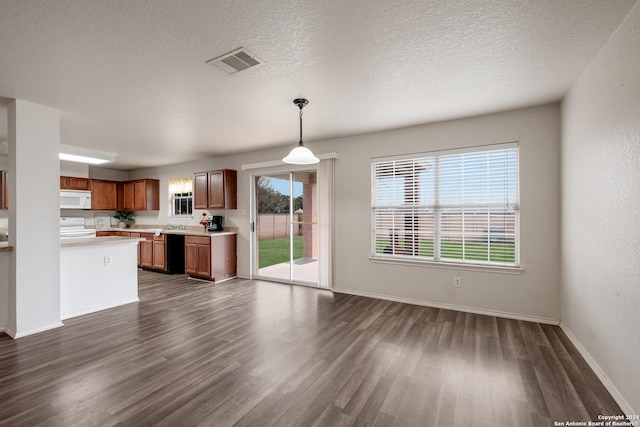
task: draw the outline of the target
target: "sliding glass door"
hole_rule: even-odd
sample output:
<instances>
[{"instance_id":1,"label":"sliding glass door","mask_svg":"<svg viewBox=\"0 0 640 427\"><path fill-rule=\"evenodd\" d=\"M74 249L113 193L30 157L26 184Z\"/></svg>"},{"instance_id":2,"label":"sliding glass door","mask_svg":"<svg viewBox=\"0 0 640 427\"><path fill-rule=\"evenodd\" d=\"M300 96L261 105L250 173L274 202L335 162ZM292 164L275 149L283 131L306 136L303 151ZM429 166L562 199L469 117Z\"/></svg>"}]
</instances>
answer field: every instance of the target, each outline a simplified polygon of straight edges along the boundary
<instances>
[{"instance_id":1,"label":"sliding glass door","mask_svg":"<svg viewBox=\"0 0 640 427\"><path fill-rule=\"evenodd\" d=\"M255 278L317 286L319 281L319 259L317 173L315 170L275 173L254 176L254 234L253 270Z\"/></svg>"}]
</instances>

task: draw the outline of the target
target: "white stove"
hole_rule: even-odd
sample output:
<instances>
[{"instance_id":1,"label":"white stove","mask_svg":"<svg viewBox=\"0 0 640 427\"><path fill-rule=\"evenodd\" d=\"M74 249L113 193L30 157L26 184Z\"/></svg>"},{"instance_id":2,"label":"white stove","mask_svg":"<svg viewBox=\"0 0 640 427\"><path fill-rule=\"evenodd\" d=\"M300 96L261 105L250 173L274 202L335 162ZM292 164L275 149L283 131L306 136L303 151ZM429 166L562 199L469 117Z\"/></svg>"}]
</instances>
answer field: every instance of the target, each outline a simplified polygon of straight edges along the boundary
<instances>
[{"instance_id":1,"label":"white stove","mask_svg":"<svg viewBox=\"0 0 640 427\"><path fill-rule=\"evenodd\" d=\"M85 229L85 219L81 217L60 217L60 239L67 239L90 238L96 237L96 229Z\"/></svg>"}]
</instances>

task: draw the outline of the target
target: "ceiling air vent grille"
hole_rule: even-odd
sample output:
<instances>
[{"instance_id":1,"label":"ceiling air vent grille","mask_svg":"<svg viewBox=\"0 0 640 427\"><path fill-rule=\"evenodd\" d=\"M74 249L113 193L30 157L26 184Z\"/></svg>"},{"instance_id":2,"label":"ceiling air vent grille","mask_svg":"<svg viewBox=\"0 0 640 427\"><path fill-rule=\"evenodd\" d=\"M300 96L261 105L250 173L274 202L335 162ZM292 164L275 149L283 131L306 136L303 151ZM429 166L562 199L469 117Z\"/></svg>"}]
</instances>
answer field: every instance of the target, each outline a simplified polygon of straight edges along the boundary
<instances>
[{"instance_id":1,"label":"ceiling air vent grille","mask_svg":"<svg viewBox=\"0 0 640 427\"><path fill-rule=\"evenodd\" d=\"M233 74L247 69L262 65L265 63L244 48L240 48L205 62L224 71L229 74Z\"/></svg>"}]
</instances>

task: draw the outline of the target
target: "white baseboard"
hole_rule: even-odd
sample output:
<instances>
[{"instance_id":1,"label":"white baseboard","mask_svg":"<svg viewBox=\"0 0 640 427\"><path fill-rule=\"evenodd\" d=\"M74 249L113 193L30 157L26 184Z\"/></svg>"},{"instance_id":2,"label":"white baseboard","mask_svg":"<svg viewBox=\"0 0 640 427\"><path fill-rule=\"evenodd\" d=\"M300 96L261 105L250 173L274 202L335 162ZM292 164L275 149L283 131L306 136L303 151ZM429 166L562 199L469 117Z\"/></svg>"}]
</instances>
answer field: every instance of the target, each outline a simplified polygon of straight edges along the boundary
<instances>
[{"instance_id":1,"label":"white baseboard","mask_svg":"<svg viewBox=\"0 0 640 427\"><path fill-rule=\"evenodd\" d=\"M64 326L62 322L59 322L54 324L24 332L17 333L7 327L5 330L5 333L15 339L21 338L27 336L53 329Z\"/></svg>"},{"instance_id":2,"label":"white baseboard","mask_svg":"<svg viewBox=\"0 0 640 427\"><path fill-rule=\"evenodd\" d=\"M118 304L113 304L80 312L75 313L64 316L61 320L65 320L76 317L108 309L113 308L132 303L139 302L139 297L131 300L117 303Z\"/></svg>"},{"instance_id":3,"label":"white baseboard","mask_svg":"<svg viewBox=\"0 0 640 427\"><path fill-rule=\"evenodd\" d=\"M429 301L406 298L387 295L340 288L333 288L332 291L336 293L341 293L367 297L423 306L446 309L477 314L493 316L518 320L529 321L539 323L554 325L559 325L560 321L557 319L534 316L491 310L463 306Z\"/></svg>"},{"instance_id":4,"label":"white baseboard","mask_svg":"<svg viewBox=\"0 0 640 427\"><path fill-rule=\"evenodd\" d=\"M607 390L626 415L636 415L638 414L625 399L601 368L582 344L572 332L567 325L561 322L560 327L593 371L603 384Z\"/></svg>"}]
</instances>

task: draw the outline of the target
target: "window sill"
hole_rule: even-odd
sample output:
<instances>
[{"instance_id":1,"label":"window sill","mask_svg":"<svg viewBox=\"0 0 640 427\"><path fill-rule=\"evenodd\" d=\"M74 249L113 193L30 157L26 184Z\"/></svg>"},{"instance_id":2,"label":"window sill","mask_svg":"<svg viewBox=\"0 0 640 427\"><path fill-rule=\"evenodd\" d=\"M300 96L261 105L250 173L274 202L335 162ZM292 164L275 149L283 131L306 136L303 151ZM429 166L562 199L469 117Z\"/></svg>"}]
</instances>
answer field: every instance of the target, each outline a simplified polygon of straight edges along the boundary
<instances>
[{"instance_id":1,"label":"window sill","mask_svg":"<svg viewBox=\"0 0 640 427\"><path fill-rule=\"evenodd\" d=\"M369 256L369 261L376 263L418 266L436 268L485 272L508 274L522 274L525 270L521 267L516 267L489 265L473 264L446 262L440 262L424 260L404 259L392 258L373 256Z\"/></svg>"}]
</instances>

